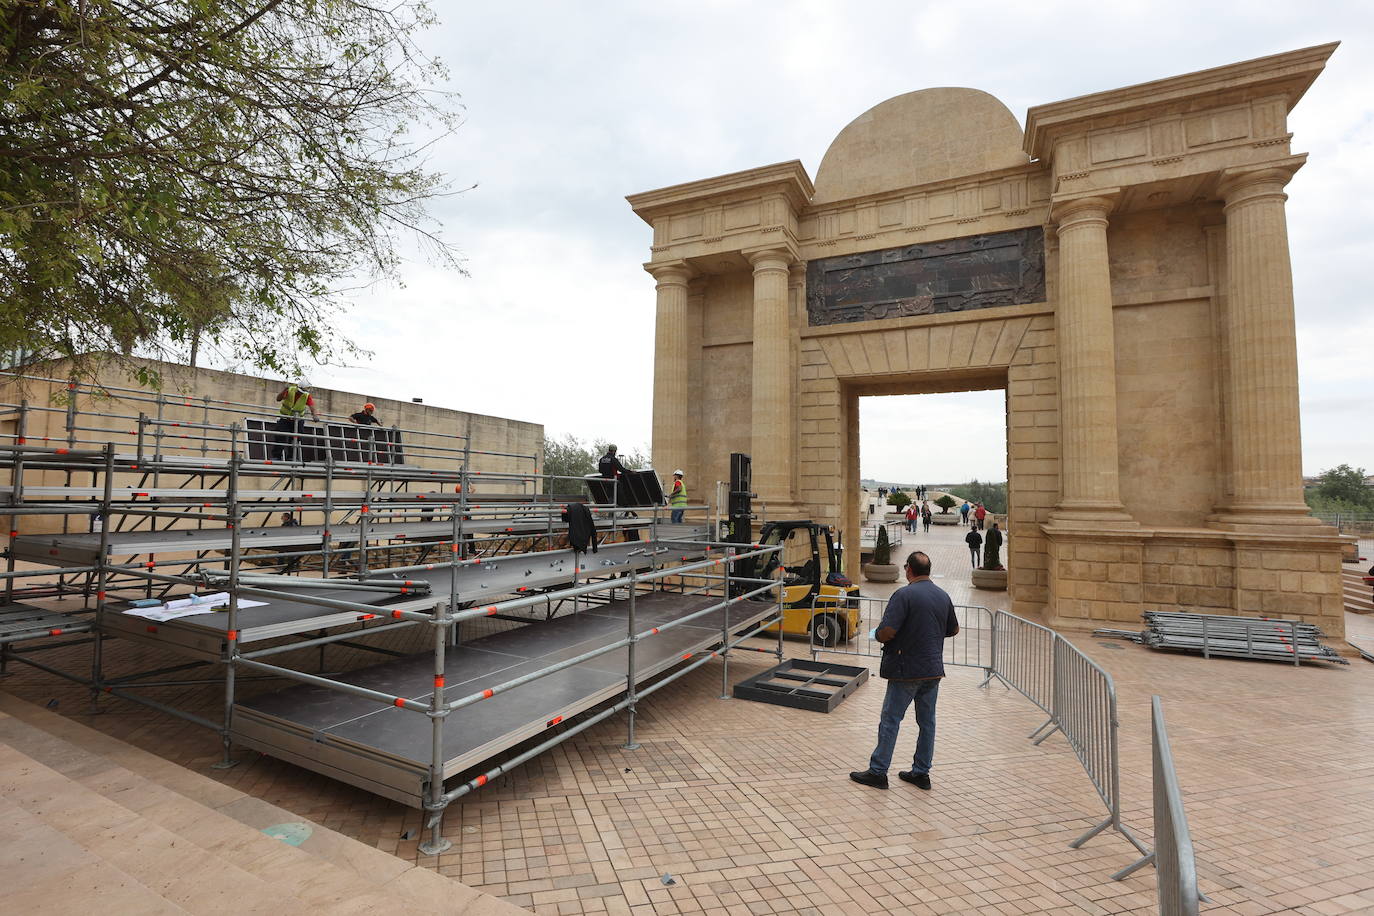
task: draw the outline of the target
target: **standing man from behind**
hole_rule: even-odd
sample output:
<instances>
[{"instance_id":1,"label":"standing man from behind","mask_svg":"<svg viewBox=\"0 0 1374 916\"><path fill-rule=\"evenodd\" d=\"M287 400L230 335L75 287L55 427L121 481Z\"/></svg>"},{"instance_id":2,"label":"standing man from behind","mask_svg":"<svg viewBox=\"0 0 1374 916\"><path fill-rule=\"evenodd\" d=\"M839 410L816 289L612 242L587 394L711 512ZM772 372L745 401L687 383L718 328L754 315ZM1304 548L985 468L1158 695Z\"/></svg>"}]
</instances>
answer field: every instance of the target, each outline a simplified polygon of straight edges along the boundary
<instances>
[{"instance_id":1,"label":"standing man from behind","mask_svg":"<svg viewBox=\"0 0 1374 916\"><path fill-rule=\"evenodd\" d=\"M968 519L971 508L970 504L965 500L963 504L960 508L961 519L963 524L968 524Z\"/></svg>"},{"instance_id":2,"label":"standing man from behind","mask_svg":"<svg viewBox=\"0 0 1374 916\"><path fill-rule=\"evenodd\" d=\"M669 503L672 508L671 519L671 524L679 524L683 522L684 514L688 499L684 483L684 473L682 469L676 469L673 474L674 480L669 499Z\"/></svg>"},{"instance_id":3,"label":"standing man from behind","mask_svg":"<svg viewBox=\"0 0 1374 916\"><path fill-rule=\"evenodd\" d=\"M966 536L965 540L969 547L971 555L971 567L976 569L980 562L980 552L983 542L982 536L975 528L971 528Z\"/></svg>"},{"instance_id":4,"label":"standing man from behind","mask_svg":"<svg viewBox=\"0 0 1374 916\"><path fill-rule=\"evenodd\" d=\"M273 460L285 460L288 455L300 455L300 435L304 430L304 415L308 411L317 423L320 419L314 404L313 397L307 388L297 383L286 384L275 400L280 402L278 419L276 425L278 434L275 438L272 454Z\"/></svg>"},{"instance_id":5,"label":"standing man from behind","mask_svg":"<svg viewBox=\"0 0 1374 916\"><path fill-rule=\"evenodd\" d=\"M598 472L602 478L615 479L623 475L627 470L617 457L617 446L613 444L608 444L606 453L598 460Z\"/></svg>"},{"instance_id":6,"label":"standing man from behind","mask_svg":"<svg viewBox=\"0 0 1374 916\"><path fill-rule=\"evenodd\" d=\"M935 711L940 681L945 675L942 657L944 640L959 633L959 625L950 596L930 579L931 560L923 551L909 554L904 569L908 584L891 596L875 637L883 646L879 675L888 681L878 731L878 740L866 771L850 772L851 780L873 788L888 789L888 771L901 724L908 707L915 703L918 732L912 770L899 772L899 778L928 791L931 787L929 773L933 763L936 723Z\"/></svg>"},{"instance_id":7,"label":"standing man from behind","mask_svg":"<svg viewBox=\"0 0 1374 916\"><path fill-rule=\"evenodd\" d=\"M985 520L987 513L983 504L979 503L974 511L974 515L977 527L980 531L984 529Z\"/></svg>"}]
</instances>

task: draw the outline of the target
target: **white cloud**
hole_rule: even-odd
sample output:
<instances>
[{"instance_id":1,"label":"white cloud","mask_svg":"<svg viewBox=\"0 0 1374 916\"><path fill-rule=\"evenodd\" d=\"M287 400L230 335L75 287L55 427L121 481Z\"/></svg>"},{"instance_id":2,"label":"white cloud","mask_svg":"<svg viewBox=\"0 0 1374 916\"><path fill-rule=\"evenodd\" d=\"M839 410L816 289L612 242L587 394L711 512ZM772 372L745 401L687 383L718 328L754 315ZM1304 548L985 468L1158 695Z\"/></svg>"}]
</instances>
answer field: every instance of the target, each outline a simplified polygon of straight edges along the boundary
<instances>
[{"instance_id":1,"label":"white cloud","mask_svg":"<svg viewBox=\"0 0 1374 916\"><path fill-rule=\"evenodd\" d=\"M1366 203L1374 198L1374 111L1374 16L1364 2L1283 4L1050 0L1035 4L913 4L902 0L634 3L435 4L445 21L425 41L449 66L468 113L467 125L435 149L435 161L458 186L480 185L439 209L448 236L469 254L471 279L448 275L418 263L405 269L406 288L371 291L344 324L378 355L369 367L319 373L349 387L545 423L549 430L647 444L650 437L654 293L639 265L649 257L650 232L622 200L629 193L798 157L813 174L831 139L849 121L883 99L925 86L960 85L991 91L1023 119L1026 107L1333 40L1345 42L1292 117L1296 150L1311 152L1311 161L1291 185L1289 209L1303 374L1305 466L1374 462L1366 414L1330 409L1335 393L1367 395L1373 326L1361 317L1370 302L1365 269L1374 240ZM882 407L864 425L864 467L908 467L910 437L874 433ZM994 407L965 405L957 425L1004 433L1000 402ZM959 463L973 476L1002 478L974 449Z\"/></svg>"}]
</instances>

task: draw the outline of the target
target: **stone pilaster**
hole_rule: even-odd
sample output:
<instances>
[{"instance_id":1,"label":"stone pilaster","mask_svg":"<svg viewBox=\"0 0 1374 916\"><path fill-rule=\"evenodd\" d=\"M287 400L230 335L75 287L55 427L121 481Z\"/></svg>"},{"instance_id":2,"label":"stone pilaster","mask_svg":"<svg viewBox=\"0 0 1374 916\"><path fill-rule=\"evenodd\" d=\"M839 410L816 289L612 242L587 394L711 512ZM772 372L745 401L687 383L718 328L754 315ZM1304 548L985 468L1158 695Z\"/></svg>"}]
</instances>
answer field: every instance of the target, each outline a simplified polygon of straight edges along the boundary
<instances>
[{"instance_id":1,"label":"stone pilaster","mask_svg":"<svg viewBox=\"0 0 1374 916\"><path fill-rule=\"evenodd\" d=\"M684 261L647 265L646 269L655 277L657 295L651 459L661 478L668 482L674 469L681 466L691 476L698 469L689 466L694 452L688 446L691 436L689 406L690 402L689 366L692 355L688 351L691 338L688 313L688 283L692 272Z\"/></svg>"},{"instance_id":2,"label":"stone pilaster","mask_svg":"<svg viewBox=\"0 0 1374 916\"><path fill-rule=\"evenodd\" d=\"M751 447L753 489L768 505L768 514L774 518L793 510L792 463L796 446L792 402L792 323L789 311L789 266L794 258L785 248L769 248L745 253L753 267L754 288L753 309Z\"/></svg>"},{"instance_id":3,"label":"stone pilaster","mask_svg":"<svg viewBox=\"0 0 1374 916\"><path fill-rule=\"evenodd\" d=\"M1051 524L1087 524L1097 528L1133 528L1136 524L1125 511L1120 498L1118 454L1114 327L1106 229L1113 200L1107 195L1059 201L1052 211L1059 243L1059 268L1056 325L1060 379L1061 469L1061 498L1051 516Z\"/></svg>"},{"instance_id":4,"label":"stone pilaster","mask_svg":"<svg viewBox=\"0 0 1374 916\"><path fill-rule=\"evenodd\" d=\"M1228 355L1225 390L1229 443L1230 498L1212 522L1220 527L1316 524L1303 500L1297 361L1292 280L1286 225L1284 188L1304 159L1295 157L1267 167L1237 169L1224 171L1219 191L1225 202L1226 298L1225 331Z\"/></svg>"}]
</instances>

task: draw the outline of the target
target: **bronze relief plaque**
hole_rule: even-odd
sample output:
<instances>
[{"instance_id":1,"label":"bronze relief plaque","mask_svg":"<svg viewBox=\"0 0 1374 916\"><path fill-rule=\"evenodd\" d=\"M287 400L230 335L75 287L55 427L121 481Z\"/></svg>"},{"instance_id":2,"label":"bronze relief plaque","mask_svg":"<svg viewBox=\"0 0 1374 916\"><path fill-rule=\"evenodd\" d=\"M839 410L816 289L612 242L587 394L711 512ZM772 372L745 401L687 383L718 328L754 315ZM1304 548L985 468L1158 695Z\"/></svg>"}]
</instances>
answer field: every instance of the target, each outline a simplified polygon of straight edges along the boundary
<instances>
[{"instance_id":1,"label":"bronze relief plaque","mask_svg":"<svg viewBox=\"0 0 1374 916\"><path fill-rule=\"evenodd\" d=\"M1043 228L1035 227L814 260L807 265L807 312L810 326L968 310L1045 301L1044 239Z\"/></svg>"}]
</instances>

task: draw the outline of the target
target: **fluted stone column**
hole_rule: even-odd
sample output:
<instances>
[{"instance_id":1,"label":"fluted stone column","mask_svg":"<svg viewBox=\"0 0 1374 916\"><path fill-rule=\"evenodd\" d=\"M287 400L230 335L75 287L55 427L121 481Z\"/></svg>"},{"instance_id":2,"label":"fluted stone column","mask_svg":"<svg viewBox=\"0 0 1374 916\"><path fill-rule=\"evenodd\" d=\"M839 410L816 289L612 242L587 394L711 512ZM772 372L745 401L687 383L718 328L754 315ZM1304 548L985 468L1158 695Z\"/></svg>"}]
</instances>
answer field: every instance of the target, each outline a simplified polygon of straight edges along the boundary
<instances>
[{"instance_id":1,"label":"fluted stone column","mask_svg":"<svg viewBox=\"0 0 1374 916\"><path fill-rule=\"evenodd\" d=\"M1225 202L1227 307L1225 325L1228 347L1227 411L1232 498L1217 520L1224 523L1261 524L1319 523L1310 517L1303 498L1297 360L1292 279L1286 224L1284 187L1301 164L1300 158L1275 167L1227 170L1219 190Z\"/></svg>"},{"instance_id":2,"label":"fluted stone column","mask_svg":"<svg viewBox=\"0 0 1374 916\"><path fill-rule=\"evenodd\" d=\"M653 466L667 482L674 469L681 467L690 475L698 469L688 468L690 453L688 442L692 432L689 427L689 362L688 283L692 272L684 261L645 267L656 279L657 298L651 455Z\"/></svg>"},{"instance_id":3,"label":"fluted stone column","mask_svg":"<svg viewBox=\"0 0 1374 916\"><path fill-rule=\"evenodd\" d=\"M1107 216L1114 203L1110 197L1086 197L1057 203L1052 212L1059 241L1059 280L1056 325L1060 380L1061 470L1061 499L1051 517L1054 522L1082 521L1105 527L1135 526L1120 500L1118 454L1114 332L1107 238Z\"/></svg>"},{"instance_id":4,"label":"fluted stone column","mask_svg":"<svg viewBox=\"0 0 1374 916\"><path fill-rule=\"evenodd\" d=\"M767 249L746 253L753 267L754 287L753 318L751 446L753 489L770 507L770 513L792 505L791 468L795 447L791 400L793 382L791 367L791 325L788 294L789 265L793 259L786 249Z\"/></svg>"}]
</instances>

